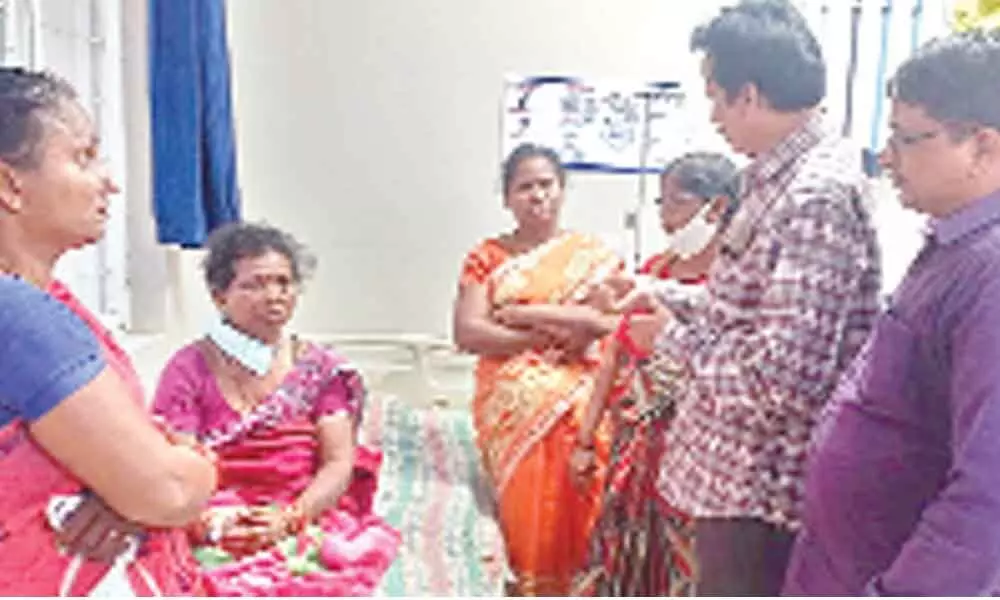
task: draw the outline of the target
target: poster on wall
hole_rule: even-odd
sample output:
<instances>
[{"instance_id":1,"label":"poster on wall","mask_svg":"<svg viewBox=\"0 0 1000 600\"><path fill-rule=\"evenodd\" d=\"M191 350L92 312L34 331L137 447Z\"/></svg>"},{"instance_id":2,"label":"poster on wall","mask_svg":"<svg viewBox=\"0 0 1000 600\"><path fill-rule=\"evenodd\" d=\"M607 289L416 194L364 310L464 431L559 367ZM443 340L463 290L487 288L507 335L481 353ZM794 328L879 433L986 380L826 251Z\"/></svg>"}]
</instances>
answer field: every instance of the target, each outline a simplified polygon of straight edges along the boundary
<instances>
[{"instance_id":1,"label":"poster on wall","mask_svg":"<svg viewBox=\"0 0 1000 600\"><path fill-rule=\"evenodd\" d=\"M678 82L647 83L610 80L591 80L575 77L530 77L508 76L504 85L501 121L502 156L506 156L519 144L529 142L548 146L559 152L565 166L569 169L616 173L656 172L672 159L690 147L695 133L685 113L686 97Z\"/></svg>"}]
</instances>

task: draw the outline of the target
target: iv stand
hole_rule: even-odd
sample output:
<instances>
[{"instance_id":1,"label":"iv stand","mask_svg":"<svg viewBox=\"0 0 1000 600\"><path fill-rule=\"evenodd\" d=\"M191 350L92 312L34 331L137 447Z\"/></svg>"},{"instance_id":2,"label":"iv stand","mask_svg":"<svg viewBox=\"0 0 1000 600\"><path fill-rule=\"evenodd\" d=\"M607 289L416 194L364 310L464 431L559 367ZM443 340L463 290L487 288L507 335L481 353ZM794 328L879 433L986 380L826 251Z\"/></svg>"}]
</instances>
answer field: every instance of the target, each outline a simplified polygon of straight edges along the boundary
<instances>
[{"instance_id":1,"label":"iv stand","mask_svg":"<svg viewBox=\"0 0 1000 600\"><path fill-rule=\"evenodd\" d=\"M639 160L637 193L638 201L634 210L625 214L625 227L633 231L633 256L634 262L633 269L637 274L641 267L643 238L640 223L640 217L643 210L646 206L647 190L647 177L649 173L649 156L653 140L651 125L653 118L663 117L663 114L653 114L652 109L653 100L661 97L679 87L675 82L651 83L648 89L637 92L636 96L643 101L643 117L641 133L639 144Z\"/></svg>"}]
</instances>

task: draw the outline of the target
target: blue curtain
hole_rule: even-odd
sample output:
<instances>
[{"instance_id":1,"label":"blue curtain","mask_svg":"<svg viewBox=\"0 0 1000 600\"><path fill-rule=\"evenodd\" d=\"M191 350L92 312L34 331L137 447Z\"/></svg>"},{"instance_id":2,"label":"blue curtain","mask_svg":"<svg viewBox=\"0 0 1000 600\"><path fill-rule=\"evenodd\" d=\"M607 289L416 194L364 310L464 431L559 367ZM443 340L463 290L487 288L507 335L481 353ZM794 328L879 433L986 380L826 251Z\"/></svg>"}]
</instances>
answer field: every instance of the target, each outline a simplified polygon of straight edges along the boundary
<instances>
[{"instance_id":1,"label":"blue curtain","mask_svg":"<svg viewBox=\"0 0 1000 600\"><path fill-rule=\"evenodd\" d=\"M231 95L229 55L226 32L224 0L149 0L149 38L151 125L153 168L153 202L159 242L189 248L201 247L209 233L221 225L241 219Z\"/></svg>"}]
</instances>

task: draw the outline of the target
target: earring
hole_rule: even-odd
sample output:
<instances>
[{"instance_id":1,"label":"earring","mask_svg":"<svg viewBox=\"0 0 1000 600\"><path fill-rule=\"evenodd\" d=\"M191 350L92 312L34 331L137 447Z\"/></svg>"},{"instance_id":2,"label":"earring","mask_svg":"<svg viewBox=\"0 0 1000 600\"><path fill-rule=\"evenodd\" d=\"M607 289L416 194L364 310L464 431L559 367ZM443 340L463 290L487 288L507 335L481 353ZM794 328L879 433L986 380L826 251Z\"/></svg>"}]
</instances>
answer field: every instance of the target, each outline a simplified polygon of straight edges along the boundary
<instances>
[{"instance_id":1,"label":"earring","mask_svg":"<svg viewBox=\"0 0 1000 600\"><path fill-rule=\"evenodd\" d=\"M15 212L21 209L22 205L22 196L23 188L19 180L9 174L7 178L8 182L9 193L0 194L0 200L6 207L8 211Z\"/></svg>"},{"instance_id":2,"label":"earring","mask_svg":"<svg viewBox=\"0 0 1000 600\"><path fill-rule=\"evenodd\" d=\"M18 212L21 208L21 203L19 194L0 194L0 206L2 206L9 212Z\"/></svg>"}]
</instances>

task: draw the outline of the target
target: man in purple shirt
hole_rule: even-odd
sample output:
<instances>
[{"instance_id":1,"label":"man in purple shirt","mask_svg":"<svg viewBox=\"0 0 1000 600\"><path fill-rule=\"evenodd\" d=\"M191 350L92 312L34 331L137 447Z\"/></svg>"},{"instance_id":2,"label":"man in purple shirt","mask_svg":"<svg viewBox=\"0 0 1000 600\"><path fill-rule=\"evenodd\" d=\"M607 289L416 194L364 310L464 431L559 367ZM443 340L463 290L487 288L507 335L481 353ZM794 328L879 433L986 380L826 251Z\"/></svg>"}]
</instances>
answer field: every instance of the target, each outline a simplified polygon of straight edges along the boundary
<instances>
[{"instance_id":1,"label":"man in purple shirt","mask_svg":"<svg viewBox=\"0 0 1000 600\"><path fill-rule=\"evenodd\" d=\"M891 173L904 205L931 217L927 243L916 258L865 347L841 383L820 425L807 477L805 524L794 549L783 592L790 595L906 595L967 596L1000 593L1000 34L970 33L934 40L901 65L889 88L892 100L891 135L880 160Z\"/></svg>"}]
</instances>

